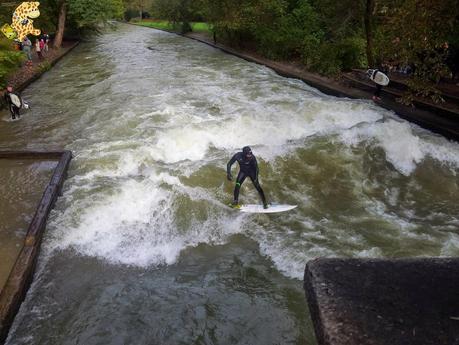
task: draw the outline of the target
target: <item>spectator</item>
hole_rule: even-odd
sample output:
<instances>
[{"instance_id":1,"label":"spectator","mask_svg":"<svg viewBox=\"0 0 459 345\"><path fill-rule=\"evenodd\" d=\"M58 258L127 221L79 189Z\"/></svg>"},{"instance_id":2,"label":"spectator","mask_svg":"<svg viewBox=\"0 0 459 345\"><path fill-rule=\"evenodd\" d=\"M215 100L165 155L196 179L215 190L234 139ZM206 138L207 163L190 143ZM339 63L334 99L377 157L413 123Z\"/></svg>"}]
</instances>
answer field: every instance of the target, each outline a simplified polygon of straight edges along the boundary
<instances>
[{"instance_id":1,"label":"spectator","mask_svg":"<svg viewBox=\"0 0 459 345\"><path fill-rule=\"evenodd\" d=\"M39 59L39 60L43 60L43 57L41 52L40 41L37 39L36 38L35 44L35 48L37 55Z\"/></svg>"},{"instance_id":2,"label":"spectator","mask_svg":"<svg viewBox=\"0 0 459 345\"><path fill-rule=\"evenodd\" d=\"M50 38L48 34L46 33L43 34L44 43L45 41L44 51L47 52L49 51L49 44Z\"/></svg>"},{"instance_id":3,"label":"spectator","mask_svg":"<svg viewBox=\"0 0 459 345\"><path fill-rule=\"evenodd\" d=\"M44 55L44 51L45 45L44 39L40 39L39 43L41 52L42 52L42 56Z\"/></svg>"},{"instance_id":4,"label":"spectator","mask_svg":"<svg viewBox=\"0 0 459 345\"><path fill-rule=\"evenodd\" d=\"M32 64L32 56L31 52L32 48L32 43L26 35L22 43L23 49L23 50L27 57L27 64Z\"/></svg>"}]
</instances>

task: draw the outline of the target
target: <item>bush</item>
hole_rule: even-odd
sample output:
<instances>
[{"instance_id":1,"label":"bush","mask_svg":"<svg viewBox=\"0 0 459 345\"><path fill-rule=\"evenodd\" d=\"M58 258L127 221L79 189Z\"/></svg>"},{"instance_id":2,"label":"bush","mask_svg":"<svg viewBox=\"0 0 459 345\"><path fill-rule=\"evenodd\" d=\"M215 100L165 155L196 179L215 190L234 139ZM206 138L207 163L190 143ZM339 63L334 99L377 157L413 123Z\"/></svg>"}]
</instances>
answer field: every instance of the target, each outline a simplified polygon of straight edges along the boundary
<instances>
[{"instance_id":1,"label":"bush","mask_svg":"<svg viewBox=\"0 0 459 345\"><path fill-rule=\"evenodd\" d=\"M319 27L317 14L308 2L304 0L300 0L296 3L296 7L290 12L286 13L280 10L273 23L269 22L266 26L256 25L253 30L253 35L258 42L260 51L269 57L274 58L299 58L303 55L304 49L304 45L308 43L308 39L303 39L307 37L320 39L322 33Z\"/></svg>"},{"instance_id":2,"label":"bush","mask_svg":"<svg viewBox=\"0 0 459 345\"><path fill-rule=\"evenodd\" d=\"M339 57L338 53L339 53L337 44L329 42L322 42L318 49L315 59L311 67L316 71L325 75L338 75L342 68L342 63Z\"/></svg>"},{"instance_id":3,"label":"bush","mask_svg":"<svg viewBox=\"0 0 459 345\"><path fill-rule=\"evenodd\" d=\"M354 68L364 68L366 65L366 56L365 49L366 43L363 38L353 37L344 40L337 45L338 53L338 58L341 62L341 67L343 71L348 71Z\"/></svg>"},{"instance_id":4,"label":"bush","mask_svg":"<svg viewBox=\"0 0 459 345\"><path fill-rule=\"evenodd\" d=\"M0 88L4 88L6 85L8 76L14 71L22 65L20 64L24 61L25 57L23 53L19 51L16 51L13 47L13 43L6 39L0 39Z\"/></svg>"},{"instance_id":5,"label":"bush","mask_svg":"<svg viewBox=\"0 0 459 345\"><path fill-rule=\"evenodd\" d=\"M125 20L128 22L135 18L138 18L139 14L139 11L131 9L129 9L125 11L124 16Z\"/></svg>"},{"instance_id":6,"label":"bush","mask_svg":"<svg viewBox=\"0 0 459 345\"><path fill-rule=\"evenodd\" d=\"M321 41L318 37L308 36L305 39L303 55L303 63L308 67L316 71L325 75L336 75L343 71L348 71L354 68L363 68L366 66L365 41L357 37L349 38L337 42Z\"/></svg>"}]
</instances>

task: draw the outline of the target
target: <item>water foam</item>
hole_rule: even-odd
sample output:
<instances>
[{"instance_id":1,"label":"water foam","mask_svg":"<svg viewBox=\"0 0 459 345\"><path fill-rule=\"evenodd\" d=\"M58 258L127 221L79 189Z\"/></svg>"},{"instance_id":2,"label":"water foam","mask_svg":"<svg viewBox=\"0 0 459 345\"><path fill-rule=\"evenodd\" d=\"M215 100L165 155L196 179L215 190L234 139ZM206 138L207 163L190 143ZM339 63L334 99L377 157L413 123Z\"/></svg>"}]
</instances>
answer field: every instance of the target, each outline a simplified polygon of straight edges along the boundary
<instances>
[{"instance_id":1,"label":"water foam","mask_svg":"<svg viewBox=\"0 0 459 345\"><path fill-rule=\"evenodd\" d=\"M212 200L206 191L199 188L192 188L182 185L177 177L164 173L157 173L151 170L149 175L136 179L128 178L117 180L112 190L96 196L87 185L93 183L95 188L94 174L77 177L71 194L77 193L77 184L82 186L89 198L72 201L68 209L50 224L54 229L52 239L45 248L50 251L72 248L80 255L95 256L110 262L129 265L144 266L175 263L182 249L202 243L224 243L228 236L240 231L243 217L229 218L228 211L219 203L214 202L205 220L191 219L184 230L177 222L177 213L182 206L180 199L187 198L198 202L203 200L207 203ZM103 172L98 172L99 178Z\"/></svg>"},{"instance_id":2,"label":"water foam","mask_svg":"<svg viewBox=\"0 0 459 345\"><path fill-rule=\"evenodd\" d=\"M379 146L385 151L387 161L391 163L398 171L404 175L409 176L424 159L429 156L443 163L449 164L456 168L459 167L459 149L456 144L450 143L446 139L433 136L422 138L420 136L422 130L406 122L402 122L391 119L387 119L383 122L378 122L365 126L360 126L341 133L340 137L343 142L351 146L354 146L363 142L374 143ZM418 134L414 133L415 128Z\"/></svg>"}]
</instances>

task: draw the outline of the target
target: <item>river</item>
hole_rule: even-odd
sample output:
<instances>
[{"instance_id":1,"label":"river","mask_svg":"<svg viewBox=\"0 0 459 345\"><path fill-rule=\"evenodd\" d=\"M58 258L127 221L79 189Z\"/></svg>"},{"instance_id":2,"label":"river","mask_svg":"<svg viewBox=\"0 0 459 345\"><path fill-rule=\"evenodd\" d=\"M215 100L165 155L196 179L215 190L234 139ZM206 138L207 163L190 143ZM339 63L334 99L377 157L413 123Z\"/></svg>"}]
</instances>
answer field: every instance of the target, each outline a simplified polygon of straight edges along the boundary
<instances>
[{"instance_id":1,"label":"river","mask_svg":"<svg viewBox=\"0 0 459 345\"><path fill-rule=\"evenodd\" d=\"M268 68L245 61L183 37L145 28L121 25L116 29L81 45L22 94L33 108L18 122L9 122L6 112L0 116L0 149L70 149L74 154L62 195L50 216L35 278L6 343L10 344L311 344L315 341L301 281L306 261L318 256L370 257L459 256L459 195L458 191L459 145L406 122L369 101L330 97L299 81L278 76ZM247 215L224 206L231 201L233 184L226 181L226 162L244 145L250 145L259 162L261 184L271 202L297 204L297 210L275 215ZM240 202L260 202L249 180L242 186Z\"/></svg>"}]
</instances>

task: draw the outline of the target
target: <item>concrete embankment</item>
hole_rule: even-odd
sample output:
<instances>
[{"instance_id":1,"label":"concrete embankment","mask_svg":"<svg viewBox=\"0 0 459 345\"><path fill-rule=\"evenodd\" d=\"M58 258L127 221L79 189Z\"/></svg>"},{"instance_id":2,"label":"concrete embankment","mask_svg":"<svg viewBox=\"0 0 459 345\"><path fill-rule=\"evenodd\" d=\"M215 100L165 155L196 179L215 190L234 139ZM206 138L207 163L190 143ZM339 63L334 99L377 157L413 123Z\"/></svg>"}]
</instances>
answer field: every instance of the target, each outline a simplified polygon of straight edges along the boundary
<instances>
[{"instance_id":1,"label":"concrete embankment","mask_svg":"<svg viewBox=\"0 0 459 345\"><path fill-rule=\"evenodd\" d=\"M319 345L450 345L459 344L459 259L434 258L385 260L367 259L318 259L309 262L305 268L304 285Z\"/></svg>"},{"instance_id":2,"label":"concrete embankment","mask_svg":"<svg viewBox=\"0 0 459 345\"><path fill-rule=\"evenodd\" d=\"M39 251L48 216L61 190L72 155L70 151L64 151L60 152L0 152L0 160L56 160L58 163L45 190L27 231L22 247L12 268L8 278L1 290L0 295L0 345L4 342L9 330L29 287L32 280Z\"/></svg>"}]
</instances>

